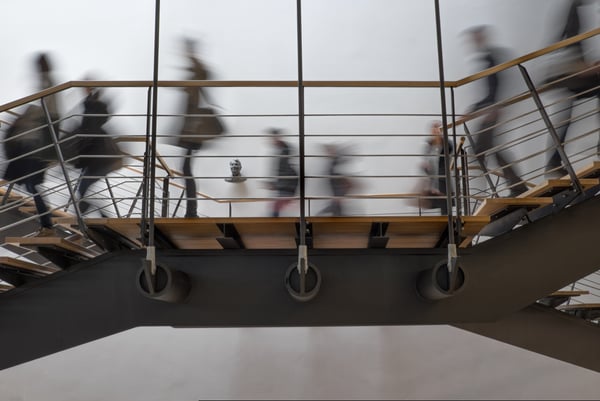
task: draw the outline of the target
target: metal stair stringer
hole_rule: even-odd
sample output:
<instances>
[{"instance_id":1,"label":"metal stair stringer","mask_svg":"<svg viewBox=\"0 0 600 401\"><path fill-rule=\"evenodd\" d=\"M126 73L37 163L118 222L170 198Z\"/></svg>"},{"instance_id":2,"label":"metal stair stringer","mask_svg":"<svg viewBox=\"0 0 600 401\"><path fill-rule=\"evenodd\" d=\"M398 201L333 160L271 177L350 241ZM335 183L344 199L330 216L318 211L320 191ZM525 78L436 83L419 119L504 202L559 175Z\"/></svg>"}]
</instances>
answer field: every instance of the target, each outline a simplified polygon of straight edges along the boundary
<instances>
[{"instance_id":1,"label":"metal stair stringer","mask_svg":"<svg viewBox=\"0 0 600 401\"><path fill-rule=\"evenodd\" d=\"M476 280L476 286L472 283L465 286L465 297L471 291L477 291L481 296L477 302L481 307L490 311L490 322L516 312L538 300L600 269L600 254L597 250L597 240L600 236L600 197L594 197L536 221L470 248L471 252L465 253L460 259L461 265L469 275L471 280ZM458 302L453 297L448 303Z\"/></svg>"},{"instance_id":2,"label":"metal stair stringer","mask_svg":"<svg viewBox=\"0 0 600 401\"><path fill-rule=\"evenodd\" d=\"M537 304L533 304L521 310L492 323L469 323L453 325L458 328L550 357L598 372L600 372L600 328L596 325L577 317L572 316L548 306Z\"/></svg>"},{"instance_id":3,"label":"metal stair stringer","mask_svg":"<svg viewBox=\"0 0 600 401\"><path fill-rule=\"evenodd\" d=\"M190 277L191 293L184 303L170 303L149 299L136 288L145 255L144 250L125 250L107 253L36 281L0 294L0 343L12 345L3 349L0 370L138 326L217 327L351 326L381 325L472 324L497 322L525 308L539 299L596 270L600 264L600 256L595 248L600 229L600 198L594 198L479 245L461 250L459 261L466 278L464 287L454 296L434 302L423 299L416 291L417 278L446 257L445 249L316 249L310 251L311 260L321 271L323 281L318 297L303 304L289 296L283 282L288 267L298 259L294 250L250 250L246 249L192 250L157 249L157 264L181 271Z\"/></svg>"}]
</instances>

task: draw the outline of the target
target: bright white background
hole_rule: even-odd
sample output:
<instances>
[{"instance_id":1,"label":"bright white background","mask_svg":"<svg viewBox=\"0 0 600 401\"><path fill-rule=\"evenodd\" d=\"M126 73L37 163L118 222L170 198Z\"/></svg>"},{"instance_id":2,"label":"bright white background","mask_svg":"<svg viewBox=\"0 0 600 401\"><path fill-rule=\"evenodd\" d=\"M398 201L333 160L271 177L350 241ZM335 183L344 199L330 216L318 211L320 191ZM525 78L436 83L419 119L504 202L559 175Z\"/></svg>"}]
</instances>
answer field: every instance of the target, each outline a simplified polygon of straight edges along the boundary
<instances>
[{"instance_id":1,"label":"bright white background","mask_svg":"<svg viewBox=\"0 0 600 401\"><path fill-rule=\"evenodd\" d=\"M166 400L194 400L208 398L247 398L534 399L598 398L598 374L449 327L433 327L174 330L169 328L140 328L0 372L0 399L9 401ZM30 56L39 51L50 51L55 62L57 82L80 79L91 72L99 79L144 80L152 79L154 3L150 0L56 0L52 1L20 0L5 3L0 31L4 39L0 59L0 103L7 102L36 91ZM304 79L313 80L438 80L433 0L303 0ZM218 80L297 79L295 2L291 0L171 0L162 2L160 79L184 79L181 36L191 36L202 40L201 54ZM446 79L459 79L477 70L462 32L472 25L491 24L496 28L497 41L521 55L549 44L555 16L566 2L562 0L441 0ZM328 91L307 89L307 112L439 112L439 94L400 94L387 90ZM296 112L296 90L252 90L214 89L210 94L224 113ZM227 127L237 134L255 134L274 124L297 132L296 121L241 120ZM146 112L145 94L111 92L115 112ZM264 140L249 141L224 140L210 150L230 155L252 149L266 153ZM328 122L308 120L308 131L364 132L361 123L342 121ZM408 153L418 151L422 140L406 139L402 143L378 140L358 144L360 149L400 148ZM412 171L415 162L376 161L355 166L363 171ZM377 132L421 133L429 118L398 124L378 123ZM179 111L178 92L165 90L159 97L162 112ZM112 121L115 130L128 134L142 134L139 123ZM246 175L269 174L265 164L243 160ZM75 108L84 94L72 92L62 99L65 112ZM596 7L590 5L584 19L588 27L596 26ZM219 174L228 175L228 158L210 165ZM465 92L458 106L462 110L472 102L477 92ZM200 191L220 191L224 183L200 183ZM209 166L201 163L196 168L200 176ZM393 193L406 190L408 184L390 189ZM177 156L177 150L165 147L165 152ZM318 172L318 163L308 166Z\"/></svg>"}]
</instances>

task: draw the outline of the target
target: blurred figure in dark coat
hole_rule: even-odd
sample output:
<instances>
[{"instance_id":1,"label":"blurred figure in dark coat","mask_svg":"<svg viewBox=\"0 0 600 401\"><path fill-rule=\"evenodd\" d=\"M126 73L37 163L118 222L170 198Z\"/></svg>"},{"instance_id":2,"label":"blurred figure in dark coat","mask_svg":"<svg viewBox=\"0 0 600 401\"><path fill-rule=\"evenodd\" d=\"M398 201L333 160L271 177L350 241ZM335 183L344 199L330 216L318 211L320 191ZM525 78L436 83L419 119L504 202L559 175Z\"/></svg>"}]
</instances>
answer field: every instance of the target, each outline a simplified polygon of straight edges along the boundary
<instances>
[{"instance_id":1,"label":"blurred figure in dark coat","mask_svg":"<svg viewBox=\"0 0 600 401\"><path fill-rule=\"evenodd\" d=\"M29 105L22 115L6 130L5 150L6 156L10 161L4 173L4 179L24 186L27 192L31 193L40 219L41 227L38 236L54 235L50 212L37 187L44 182L46 170L52 161L57 159L49 126L43 108L37 105ZM39 79L38 89L42 90L55 85L52 75L52 66L48 54L41 53L35 57L35 64ZM59 135L59 121L58 101L56 95L45 96L44 101L51 119L55 134Z\"/></svg>"},{"instance_id":2,"label":"blurred figure in dark coat","mask_svg":"<svg viewBox=\"0 0 600 401\"><path fill-rule=\"evenodd\" d=\"M343 204L343 199L349 192L353 185L351 180L343 174L342 169L343 166L347 161L340 152L337 146L333 144L328 144L324 146L328 159L327 175L329 175L329 185L333 196L325 208L321 210L319 214L329 214L333 216L340 216L344 215Z\"/></svg>"},{"instance_id":3,"label":"blurred figure in dark coat","mask_svg":"<svg viewBox=\"0 0 600 401\"><path fill-rule=\"evenodd\" d=\"M209 103L205 88L198 86L185 87L186 100L185 111L186 116L184 119L177 145L186 149L183 163L182 172L185 177L186 210L185 217L190 218L198 217L198 203L196 198L197 190L192 165L193 153L202 148L205 140L223 133L224 129L211 107L207 107ZM187 37L184 42L188 64L187 70L189 73L185 80L210 80L210 73L204 64L197 55L197 42ZM204 117L194 117L190 115L203 115Z\"/></svg>"},{"instance_id":4,"label":"blurred figure in dark coat","mask_svg":"<svg viewBox=\"0 0 600 401\"><path fill-rule=\"evenodd\" d=\"M502 106L497 105L499 98L499 91L503 84L501 75L497 73L485 77L485 89L484 96L468 109L469 114L483 109L488 108L479 127L475 130L476 136L474 140L474 150L481 164L485 166L487 157L495 157L498 165L502 170L505 178L510 188L510 196L514 197L527 190L527 186L522 181L502 150L498 150L488 154L483 154L496 146L496 132L495 128L498 123L502 110ZM491 44L488 37L489 26L478 26L467 30L477 52L481 54L480 59L483 64L483 69L487 69L502 63L505 50Z\"/></svg>"},{"instance_id":5,"label":"blurred figure in dark coat","mask_svg":"<svg viewBox=\"0 0 600 401\"><path fill-rule=\"evenodd\" d=\"M551 71L549 81L562 80L555 85L570 92L561 103L561 111L554 119L563 122L554 128L561 144L565 141L573 115L574 101L593 97L600 98L600 69L593 66L600 67L597 61L591 62L586 59L582 42L577 42L566 47L559 52L560 61L561 71ZM579 0L569 0L565 9L566 19L561 27L560 34L551 41L561 41L583 33L580 12L587 1ZM566 176L567 172L562 163L559 152L555 149L550 155L546 168L546 174L547 178ZM597 153L600 154L600 137L597 146ZM563 78L573 74L577 74L567 78Z\"/></svg>"},{"instance_id":6,"label":"blurred figure in dark coat","mask_svg":"<svg viewBox=\"0 0 600 401\"><path fill-rule=\"evenodd\" d=\"M82 177L78 186L78 191L80 198L79 206L81 213L86 213L91 205L84 198L90 186L113 171L120 169L123 163L122 153L114 140L103 127L110 117L109 105L101 97L101 91L96 88L85 88L87 95L83 103L83 116L80 126L71 133L75 142L69 146L75 150L75 154L64 154L65 158L73 159L73 166L82 170Z\"/></svg>"},{"instance_id":7,"label":"blurred figure in dark coat","mask_svg":"<svg viewBox=\"0 0 600 401\"><path fill-rule=\"evenodd\" d=\"M421 169L426 175L421 188L418 193L424 197L419 200L419 206L425 209L430 209L440 208L442 215L447 215L448 211L446 195L447 191L446 168L444 150L444 138L442 130L442 123L439 121L433 121L430 126L430 136L427 140L424 152L425 157L421 165ZM454 149L452 141L448 141L449 155L452 156Z\"/></svg>"}]
</instances>

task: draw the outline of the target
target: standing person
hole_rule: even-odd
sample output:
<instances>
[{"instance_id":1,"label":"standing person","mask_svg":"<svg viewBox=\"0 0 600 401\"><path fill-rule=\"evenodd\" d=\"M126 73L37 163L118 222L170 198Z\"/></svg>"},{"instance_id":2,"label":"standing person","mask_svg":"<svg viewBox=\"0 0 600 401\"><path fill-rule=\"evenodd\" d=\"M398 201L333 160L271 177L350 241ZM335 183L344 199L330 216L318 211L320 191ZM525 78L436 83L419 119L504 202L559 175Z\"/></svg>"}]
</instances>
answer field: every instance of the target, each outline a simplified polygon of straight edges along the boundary
<instances>
[{"instance_id":1,"label":"standing person","mask_svg":"<svg viewBox=\"0 0 600 401\"><path fill-rule=\"evenodd\" d=\"M344 176L343 175L340 169L346 160L340 154L339 150L334 144L327 144L324 147L328 157L328 161L329 165L327 169L327 173L329 176L329 183L333 197L325 208L319 214L330 214L334 216L343 216L342 198L347 195L351 188L352 184L349 178Z\"/></svg>"},{"instance_id":2,"label":"standing person","mask_svg":"<svg viewBox=\"0 0 600 401\"><path fill-rule=\"evenodd\" d=\"M122 153L116 144L103 127L110 117L109 105L101 97L101 91L96 88L85 88L87 95L83 103L83 116L80 126L73 131L72 135L79 135L76 139L76 155L65 155L69 158L76 156L73 162L74 167L82 169L81 178L78 187L78 192L80 197L79 208L82 214L88 211L90 204L85 200L85 196L90 186L113 171L122 167Z\"/></svg>"},{"instance_id":3,"label":"standing person","mask_svg":"<svg viewBox=\"0 0 600 401\"><path fill-rule=\"evenodd\" d=\"M568 75L577 74L572 77L563 80L557 84L570 92L561 103L561 112L553 118L563 122L555 128L559 141L563 143L568 132L573 115L574 101L593 97L600 98L600 77L596 68L590 68L593 64L586 61L582 42L578 42L564 48L560 54L562 64L568 64L568 71L555 71L551 72L549 81L558 80ZM582 32L580 13L584 0L569 0L566 13L567 17L561 32L554 40L559 41L576 36ZM560 177L568 174L562 163L558 149L553 149L546 166L546 177ZM597 153L600 154L600 137L597 146Z\"/></svg>"},{"instance_id":4,"label":"standing person","mask_svg":"<svg viewBox=\"0 0 600 401\"><path fill-rule=\"evenodd\" d=\"M292 201L292 198L295 194L299 183L297 171L292 165L290 156L291 152L290 147L286 142L281 139L281 130L273 128L269 130L272 144L276 150L276 180L272 181L270 187L277 192L277 198L272 207L271 217L278 217L281 211L286 205Z\"/></svg>"},{"instance_id":5,"label":"standing person","mask_svg":"<svg viewBox=\"0 0 600 401\"><path fill-rule=\"evenodd\" d=\"M8 129L6 133L5 151L7 157L10 161L4 174L4 179L23 186L32 195L41 226L38 236L49 236L54 235L53 226L49 209L39 191L37 186L44 182L46 170L55 156L51 134L43 108L37 105L30 105L25 111ZM52 67L49 56L45 53L39 53L34 60L39 80L38 89L42 90L55 85L52 75ZM55 94L43 98L51 118L56 135L59 135L59 120L58 101Z\"/></svg>"},{"instance_id":6,"label":"standing person","mask_svg":"<svg viewBox=\"0 0 600 401\"><path fill-rule=\"evenodd\" d=\"M428 197L437 197L434 199L425 199L422 203L433 209L440 208L442 215L447 215L448 211L446 195L446 168L444 152L444 138L442 132L442 124L438 121L433 121L430 127L430 136L426 143L426 148L424 152L425 158L420 167L427 176L423 186L420 191L421 195ZM454 147L451 141L448 144L450 156L454 151Z\"/></svg>"},{"instance_id":7,"label":"standing person","mask_svg":"<svg viewBox=\"0 0 600 401\"><path fill-rule=\"evenodd\" d=\"M478 136L474 139L473 148L481 164L485 166L486 155L483 154L496 146L495 139L495 128L499 120L501 113L501 106L496 105L499 99L499 91L503 84L501 75L497 73L485 77L485 92L483 98L470 107L469 114L485 108L489 108L476 132ZM491 44L488 37L488 26L479 26L470 29L468 32L476 50L481 54L481 60L483 63L483 69L487 69L495 66L502 62L503 49ZM510 188L510 196L514 197L526 191L527 187L510 164L503 151L497 150L489 156L494 156L498 165L502 170L505 178Z\"/></svg>"}]
</instances>

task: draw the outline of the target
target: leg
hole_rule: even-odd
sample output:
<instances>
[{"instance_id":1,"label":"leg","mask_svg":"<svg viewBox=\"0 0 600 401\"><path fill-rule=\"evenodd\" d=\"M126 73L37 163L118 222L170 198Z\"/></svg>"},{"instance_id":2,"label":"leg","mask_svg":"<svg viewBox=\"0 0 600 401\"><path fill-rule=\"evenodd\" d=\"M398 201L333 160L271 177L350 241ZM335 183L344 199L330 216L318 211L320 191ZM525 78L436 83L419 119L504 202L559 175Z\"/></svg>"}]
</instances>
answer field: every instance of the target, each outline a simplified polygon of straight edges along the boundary
<instances>
[{"instance_id":1,"label":"leg","mask_svg":"<svg viewBox=\"0 0 600 401\"><path fill-rule=\"evenodd\" d=\"M495 124L495 119L491 119L486 116L486 117L477 131L478 134L476 138L474 138L473 149L476 154L478 159L483 166L485 166L485 161L486 157L483 153L487 151L493 147L494 140L494 133L492 128Z\"/></svg>"},{"instance_id":2,"label":"leg","mask_svg":"<svg viewBox=\"0 0 600 401\"><path fill-rule=\"evenodd\" d=\"M279 215L282 209L293 200L288 198L290 197L294 197L294 193L290 193L284 190L280 190L278 193L278 197L274 202L273 204L271 216L274 217L279 217Z\"/></svg>"},{"instance_id":3,"label":"leg","mask_svg":"<svg viewBox=\"0 0 600 401\"><path fill-rule=\"evenodd\" d=\"M51 228L52 226L51 218L49 214L49 210L43 199L39 193L37 189L36 184L30 180L25 182L25 186L28 192L29 192L33 195L33 199L36 207L36 210L40 218L40 223L43 228Z\"/></svg>"},{"instance_id":4,"label":"leg","mask_svg":"<svg viewBox=\"0 0 600 401\"><path fill-rule=\"evenodd\" d=\"M479 165L482 170L483 174L487 177L486 179L490 188L490 190L495 191L491 179L488 175L488 173L486 161L487 155L483 154L493 147L493 132L485 120L476 132L479 134L473 139L473 151L476 155Z\"/></svg>"},{"instance_id":5,"label":"leg","mask_svg":"<svg viewBox=\"0 0 600 401\"><path fill-rule=\"evenodd\" d=\"M342 209L341 200L339 199L333 199L332 201L331 208L331 212L333 216L342 216Z\"/></svg>"},{"instance_id":6,"label":"leg","mask_svg":"<svg viewBox=\"0 0 600 401\"><path fill-rule=\"evenodd\" d=\"M196 187L195 180L193 177L192 171L191 160L192 150L188 149L184 160L183 167L183 174L187 177L185 180L185 188L186 198L188 198L186 202L186 212L185 217L198 217L197 212Z\"/></svg>"},{"instance_id":7,"label":"leg","mask_svg":"<svg viewBox=\"0 0 600 401\"><path fill-rule=\"evenodd\" d=\"M503 166L502 170L505 178L511 187L510 192L510 197L515 197L523 192L527 191L527 186L523 183L521 178L516 174L514 166L509 166L509 162L504 156L504 152L496 152L496 158L500 166Z\"/></svg>"},{"instance_id":8,"label":"leg","mask_svg":"<svg viewBox=\"0 0 600 401\"><path fill-rule=\"evenodd\" d=\"M80 181L78 188L78 190L80 197L79 205L79 209L82 214L86 213L90 206L91 206L88 202L84 200L85 195L90 186L98 180L97 178L85 178L86 175L91 175L92 174L87 167L82 170L82 176L85 176Z\"/></svg>"}]
</instances>

